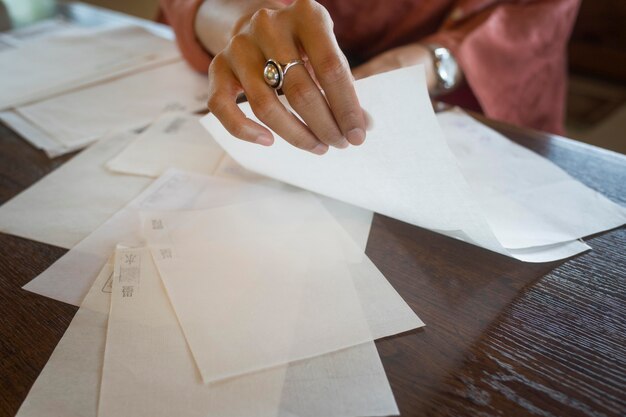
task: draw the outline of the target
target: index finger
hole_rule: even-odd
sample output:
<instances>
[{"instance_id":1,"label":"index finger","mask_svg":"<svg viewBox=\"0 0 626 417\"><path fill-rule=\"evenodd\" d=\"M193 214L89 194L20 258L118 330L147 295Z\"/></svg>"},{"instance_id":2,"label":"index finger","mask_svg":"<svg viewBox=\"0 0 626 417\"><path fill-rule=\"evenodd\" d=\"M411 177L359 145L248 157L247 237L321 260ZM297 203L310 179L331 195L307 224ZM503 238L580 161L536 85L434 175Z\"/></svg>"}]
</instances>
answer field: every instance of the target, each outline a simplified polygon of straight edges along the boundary
<instances>
[{"instance_id":1,"label":"index finger","mask_svg":"<svg viewBox=\"0 0 626 417\"><path fill-rule=\"evenodd\" d=\"M311 19L306 17L306 13L301 14L302 18L296 28L297 34L302 47L308 57L316 77L325 93L330 108L344 136L351 144L356 145L363 143L365 136L365 119L357 97L351 72L347 60L338 45L332 30L332 21L323 7L318 4L310 4L310 2L299 2L306 7L316 7L315 13L320 14L323 19Z\"/></svg>"}]
</instances>

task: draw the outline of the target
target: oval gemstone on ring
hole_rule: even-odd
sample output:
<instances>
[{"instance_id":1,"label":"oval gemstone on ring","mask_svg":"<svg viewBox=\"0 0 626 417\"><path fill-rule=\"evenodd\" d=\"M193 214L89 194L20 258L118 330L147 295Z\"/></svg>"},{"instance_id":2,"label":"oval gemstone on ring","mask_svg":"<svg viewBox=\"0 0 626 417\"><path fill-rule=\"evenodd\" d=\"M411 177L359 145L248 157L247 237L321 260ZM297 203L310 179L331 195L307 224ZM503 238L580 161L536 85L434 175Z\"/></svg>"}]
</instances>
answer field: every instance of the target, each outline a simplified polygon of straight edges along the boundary
<instances>
[{"instance_id":1,"label":"oval gemstone on ring","mask_svg":"<svg viewBox=\"0 0 626 417\"><path fill-rule=\"evenodd\" d=\"M266 83L271 87L276 88L280 85L282 80L283 74L281 70L276 63L269 59L265 66L263 76L264 74L264 79Z\"/></svg>"}]
</instances>

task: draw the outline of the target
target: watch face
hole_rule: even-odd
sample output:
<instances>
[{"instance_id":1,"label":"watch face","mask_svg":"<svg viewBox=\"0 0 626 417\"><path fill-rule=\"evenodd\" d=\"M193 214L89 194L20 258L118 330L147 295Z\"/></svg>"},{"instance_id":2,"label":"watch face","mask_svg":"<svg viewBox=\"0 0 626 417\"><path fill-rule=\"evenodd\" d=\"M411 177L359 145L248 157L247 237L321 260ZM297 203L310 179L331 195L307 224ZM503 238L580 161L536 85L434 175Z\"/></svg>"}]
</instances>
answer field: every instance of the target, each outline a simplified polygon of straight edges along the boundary
<instances>
[{"instance_id":1,"label":"watch face","mask_svg":"<svg viewBox=\"0 0 626 417\"><path fill-rule=\"evenodd\" d=\"M452 57L448 55L448 56L440 61L439 70L439 74L443 83L445 88L452 88L457 77L458 67L456 63Z\"/></svg>"},{"instance_id":2,"label":"watch face","mask_svg":"<svg viewBox=\"0 0 626 417\"><path fill-rule=\"evenodd\" d=\"M442 47L434 49L434 54L438 61L436 66L437 70L437 74L441 85L444 89L450 89L454 86L458 76L459 70L458 66L455 60L447 49Z\"/></svg>"}]
</instances>

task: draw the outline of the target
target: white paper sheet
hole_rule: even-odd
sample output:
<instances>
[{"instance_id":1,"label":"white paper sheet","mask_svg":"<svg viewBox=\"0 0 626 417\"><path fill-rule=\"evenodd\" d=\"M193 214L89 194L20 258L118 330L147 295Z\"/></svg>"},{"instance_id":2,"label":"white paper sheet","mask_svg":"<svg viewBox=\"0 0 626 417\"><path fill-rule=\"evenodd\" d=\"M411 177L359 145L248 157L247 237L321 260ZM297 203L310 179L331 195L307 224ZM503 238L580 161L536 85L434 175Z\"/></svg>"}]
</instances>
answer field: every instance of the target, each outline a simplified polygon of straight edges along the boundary
<instances>
[{"instance_id":1,"label":"white paper sheet","mask_svg":"<svg viewBox=\"0 0 626 417\"><path fill-rule=\"evenodd\" d=\"M270 187L285 187L281 183L246 170L229 157L202 127L199 122L200 116L176 112L172 112L163 115L126 148L107 163L107 167L114 172L157 177L171 167L191 172L210 174L220 177L235 179ZM367 242L373 213L367 210L346 204L333 199L318 195L318 199L341 220L342 225L356 242Z\"/></svg>"},{"instance_id":2,"label":"white paper sheet","mask_svg":"<svg viewBox=\"0 0 626 417\"><path fill-rule=\"evenodd\" d=\"M620 226L626 222L626 210L595 191L577 181L556 165L526 148L518 145L459 110L455 110L437 114L438 119L444 131L450 148L455 155L462 173L467 180L486 217L498 239L507 249L518 249L552 245L573 240Z\"/></svg>"},{"instance_id":3,"label":"white paper sheet","mask_svg":"<svg viewBox=\"0 0 626 417\"><path fill-rule=\"evenodd\" d=\"M61 145L68 152L78 149L98 139L111 130L130 130L143 127L165 111L178 110L193 112L205 108L207 76L194 72L185 62L176 62L76 91L26 106L17 108L16 112Z\"/></svg>"},{"instance_id":4,"label":"white paper sheet","mask_svg":"<svg viewBox=\"0 0 626 417\"><path fill-rule=\"evenodd\" d=\"M67 149L48 134L13 110L9 110L0 112L0 121L17 133L35 147L42 150L51 158L61 155L68 152Z\"/></svg>"},{"instance_id":5,"label":"white paper sheet","mask_svg":"<svg viewBox=\"0 0 626 417\"><path fill-rule=\"evenodd\" d=\"M363 345L244 378L236 379L213 386L210 409L216 411L215 415L223 417L296 417L292 410L302 410L299 416L334 417L353 415L392 415L399 414L374 344L368 343ZM65 417L69 416L96 417L101 384L113 274L113 263L111 259L103 268L68 328L36 381L18 412L17 417ZM154 395L153 391L140 390L146 386L133 385L135 406L141 406L140 410L150 411L149 406L157 404L157 400L183 401L185 405L174 414L181 415L179 411L189 409L184 385L172 379L172 375L181 376L181 361L173 362L171 356L159 362L160 367L154 368L151 383L159 379L164 383L170 382L174 398ZM280 392L279 402L274 402L269 393ZM183 341L187 362L192 360ZM193 382L199 381L194 364ZM157 351L161 344L150 346ZM139 415L128 412L117 415ZM177 325L176 334L183 335ZM128 353L132 353L129 346L125 346ZM156 389L153 384L147 389ZM202 404L204 398L196 400ZM138 382L134 379L125 382ZM163 365L172 365L171 369Z\"/></svg>"},{"instance_id":6,"label":"white paper sheet","mask_svg":"<svg viewBox=\"0 0 626 417\"><path fill-rule=\"evenodd\" d=\"M274 193L280 194L288 186L276 187L261 186L233 180L229 181L203 176L170 171L154 182L123 209L114 214L111 218L79 243L44 272L26 285L25 289L54 299L76 305L80 304L102 266L118 242L137 244L142 240L138 216L138 210L164 210L201 209L253 200L270 196ZM371 217L361 209L355 209L356 216L351 216L353 211L337 202L333 207L329 205L340 224L348 223L354 238L363 238L358 243L364 250Z\"/></svg>"},{"instance_id":7,"label":"white paper sheet","mask_svg":"<svg viewBox=\"0 0 626 417\"><path fill-rule=\"evenodd\" d=\"M106 335L106 326L109 312L113 265L112 259L103 267L65 333L32 387L15 417L60 417L77 416L86 417L96 417Z\"/></svg>"},{"instance_id":8,"label":"white paper sheet","mask_svg":"<svg viewBox=\"0 0 626 417\"><path fill-rule=\"evenodd\" d=\"M3 52L0 56L0 109L5 109L50 97L71 90L144 68L180 59L179 54L173 42L159 37L138 26L128 25L115 25L90 29L84 28L73 28L58 31L51 35L22 43L16 48Z\"/></svg>"},{"instance_id":9,"label":"white paper sheet","mask_svg":"<svg viewBox=\"0 0 626 417\"><path fill-rule=\"evenodd\" d=\"M471 190L458 166L466 166L449 151L431 106L425 86L423 70L414 66L358 81L356 85L361 104L373 118L373 127L363 145L342 150L331 149L328 154L320 157L298 150L282 140L277 140L273 146L264 148L233 138L212 114L201 120L215 140L236 160L247 168L265 175L423 227L436 231L521 260L534 262L559 259L576 254L589 248L577 238L618 226L626 221L623 210L587 188L584 200L579 198L584 187L574 181L559 189L561 184L538 195L559 194L559 207L564 215L546 215L547 203L531 212L526 211L535 188L522 188L529 183L518 177L523 175L504 163L496 166L509 172L508 176L495 174L492 166L480 167L490 162L476 151L468 165L489 175L467 175L477 184ZM508 155L511 147L490 141L480 140L485 131L466 126L449 127L446 132L456 136L449 143L462 148L462 140L475 140L493 148L485 153L510 161L518 158L519 152ZM511 176L516 177L512 187L517 187L518 195L502 194L501 198L485 202L485 196L474 189L511 188ZM553 165L537 156L530 158L526 150L526 167L532 167L536 163L544 167ZM247 116L257 121L248 104L239 106ZM554 169L539 169L538 180L552 174ZM584 227L577 226L580 220L574 213L589 219ZM567 221L567 228L556 225L559 221ZM456 154L462 159L468 155L461 150ZM578 204L578 209L572 209L569 204ZM452 123L444 116L438 120ZM482 149L479 144L471 149Z\"/></svg>"},{"instance_id":10,"label":"white paper sheet","mask_svg":"<svg viewBox=\"0 0 626 417\"><path fill-rule=\"evenodd\" d=\"M202 119L204 126L232 158L248 169L306 189L416 225L454 235L497 252L506 253L491 232L479 208L472 199L470 190L457 167L455 159L447 146L429 100L422 67L410 67L357 81L356 85L361 105L373 118L373 124L363 145L342 150L332 149L322 157L299 150L280 138L270 147L262 147L233 138L211 113ZM247 102L239 106L248 118L256 119Z\"/></svg>"},{"instance_id":11,"label":"white paper sheet","mask_svg":"<svg viewBox=\"0 0 626 417\"><path fill-rule=\"evenodd\" d=\"M102 380L99 413L100 417L125 415L142 416L182 416L259 417L292 416L359 416L394 415L398 412L373 342L335 353L210 385L203 384L199 377L176 317L158 275L149 251L144 248L118 250Z\"/></svg>"},{"instance_id":12,"label":"white paper sheet","mask_svg":"<svg viewBox=\"0 0 626 417\"><path fill-rule=\"evenodd\" d=\"M7 202L0 207L0 232L11 234L69 249L94 230L148 186L152 181L146 178L110 173L104 166L106 161L134 140L135 134L119 133L108 137L84 151Z\"/></svg>"},{"instance_id":13,"label":"white paper sheet","mask_svg":"<svg viewBox=\"0 0 626 417\"><path fill-rule=\"evenodd\" d=\"M224 154L222 149L206 132L199 123L200 116L179 112L172 112L165 114L156 120L130 144L126 148L107 163L107 168L114 172L157 177L170 168L176 168L195 173L210 175L215 171Z\"/></svg>"},{"instance_id":14,"label":"white paper sheet","mask_svg":"<svg viewBox=\"0 0 626 417\"><path fill-rule=\"evenodd\" d=\"M421 322L391 286L378 284L387 281L311 193L299 191L247 203L199 211L147 214L144 229L160 273L204 381L212 382L327 353L421 326ZM375 299L360 300L355 291L351 276L351 267L360 269L363 274L353 279L372 280L377 290ZM371 329L367 320L369 316L378 318L383 325Z\"/></svg>"}]
</instances>

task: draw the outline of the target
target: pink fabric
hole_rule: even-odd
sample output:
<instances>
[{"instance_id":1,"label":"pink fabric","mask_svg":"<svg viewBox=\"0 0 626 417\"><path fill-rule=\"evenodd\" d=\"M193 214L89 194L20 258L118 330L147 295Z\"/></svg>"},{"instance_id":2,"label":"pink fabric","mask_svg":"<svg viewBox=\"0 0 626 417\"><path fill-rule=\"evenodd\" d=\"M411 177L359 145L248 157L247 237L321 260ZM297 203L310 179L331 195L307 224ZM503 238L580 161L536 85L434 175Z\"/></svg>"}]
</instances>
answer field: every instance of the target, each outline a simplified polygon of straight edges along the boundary
<instances>
[{"instance_id":1,"label":"pink fabric","mask_svg":"<svg viewBox=\"0 0 626 417\"><path fill-rule=\"evenodd\" d=\"M363 62L388 49L414 42L432 42L442 44L451 50L459 62L467 80L467 88L451 96L449 101L478 105L488 117L541 130L562 133L563 127L566 78L566 47L579 5L578 0L317 0L328 9L335 23L335 31L339 44L352 62ZM210 57L195 38L193 23L201 0L161 0L163 12L176 33L183 55L198 71L206 71L210 62Z\"/></svg>"}]
</instances>

